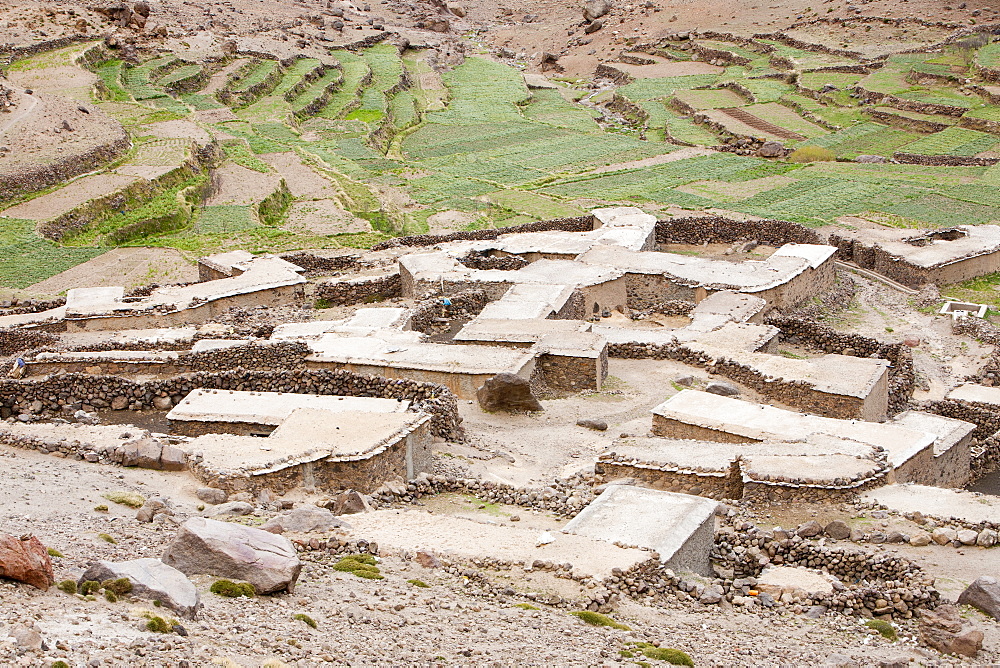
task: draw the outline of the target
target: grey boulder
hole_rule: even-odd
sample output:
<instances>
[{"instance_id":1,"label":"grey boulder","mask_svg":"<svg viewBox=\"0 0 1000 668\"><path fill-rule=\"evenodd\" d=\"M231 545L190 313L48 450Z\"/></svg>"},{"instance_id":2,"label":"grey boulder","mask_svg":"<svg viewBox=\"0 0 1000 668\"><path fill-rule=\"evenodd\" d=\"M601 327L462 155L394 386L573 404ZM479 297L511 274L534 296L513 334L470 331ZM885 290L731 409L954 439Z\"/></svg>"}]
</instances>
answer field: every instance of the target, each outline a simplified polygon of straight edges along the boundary
<instances>
[{"instance_id":1,"label":"grey boulder","mask_svg":"<svg viewBox=\"0 0 1000 668\"><path fill-rule=\"evenodd\" d=\"M995 576L980 576L960 594L957 600L958 604L969 605L978 609L996 619L1000 620L1000 582Z\"/></svg>"},{"instance_id":2,"label":"grey boulder","mask_svg":"<svg viewBox=\"0 0 1000 668\"><path fill-rule=\"evenodd\" d=\"M204 574L244 581L253 584L257 592L263 594L284 590L291 594L302 567L293 544L287 538L259 529L200 517L190 519L182 525L162 557L163 562L189 575Z\"/></svg>"},{"instance_id":3,"label":"grey boulder","mask_svg":"<svg viewBox=\"0 0 1000 668\"><path fill-rule=\"evenodd\" d=\"M728 397L739 396L740 392L739 388L731 383L723 381L716 380L708 383L705 389L706 392Z\"/></svg>"},{"instance_id":4,"label":"grey boulder","mask_svg":"<svg viewBox=\"0 0 1000 668\"><path fill-rule=\"evenodd\" d=\"M269 520L261 526L262 530L277 534L289 532L305 533L315 531L325 531L335 528L348 526L346 522L340 521L330 509L306 506L285 512Z\"/></svg>"},{"instance_id":5,"label":"grey boulder","mask_svg":"<svg viewBox=\"0 0 1000 668\"><path fill-rule=\"evenodd\" d=\"M201 604L198 593L194 585L181 571L153 558L144 558L135 560L119 562L99 561L91 564L77 582L94 581L102 582L111 579L128 578L132 583L131 596L157 601L184 617L195 618Z\"/></svg>"},{"instance_id":6,"label":"grey boulder","mask_svg":"<svg viewBox=\"0 0 1000 668\"><path fill-rule=\"evenodd\" d=\"M500 373L487 380L477 391L477 398L481 408L486 412L507 411L539 411L543 410L541 405L532 392L528 381L514 374L506 373Z\"/></svg>"}]
</instances>

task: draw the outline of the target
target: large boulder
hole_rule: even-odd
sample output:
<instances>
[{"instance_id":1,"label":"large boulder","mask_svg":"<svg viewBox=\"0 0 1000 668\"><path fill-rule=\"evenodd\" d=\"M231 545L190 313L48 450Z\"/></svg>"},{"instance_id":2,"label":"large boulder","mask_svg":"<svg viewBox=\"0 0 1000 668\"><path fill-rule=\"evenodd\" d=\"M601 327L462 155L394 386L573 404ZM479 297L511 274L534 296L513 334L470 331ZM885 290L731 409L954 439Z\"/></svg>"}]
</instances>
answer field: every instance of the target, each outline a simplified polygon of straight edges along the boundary
<instances>
[{"instance_id":1,"label":"large boulder","mask_svg":"<svg viewBox=\"0 0 1000 668\"><path fill-rule=\"evenodd\" d=\"M954 606L945 604L939 606L934 610L926 610L922 611L918 629L921 642L926 645L942 653L974 657L982 646L984 635L979 629L966 627L965 623Z\"/></svg>"},{"instance_id":2,"label":"large boulder","mask_svg":"<svg viewBox=\"0 0 1000 668\"><path fill-rule=\"evenodd\" d=\"M205 574L249 582L262 594L284 590L292 593L302 566L292 543L286 538L263 530L205 518L192 518L183 524L163 555L162 561L188 575Z\"/></svg>"},{"instance_id":3,"label":"large boulder","mask_svg":"<svg viewBox=\"0 0 1000 668\"><path fill-rule=\"evenodd\" d=\"M288 532L305 533L315 531L327 531L331 529L349 526L345 522L339 520L331 510L325 508L305 506L288 511L270 519L261 526L262 530L277 534Z\"/></svg>"},{"instance_id":4,"label":"large boulder","mask_svg":"<svg viewBox=\"0 0 1000 668\"><path fill-rule=\"evenodd\" d=\"M762 157L783 157L786 152L784 145L779 142L771 141L764 142L758 150L758 155Z\"/></svg>"},{"instance_id":5,"label":"large boulder","mask_svg":"<svg viewBox=\"0 0 1000 668\"><path fill-rule=\"evenodd\" d=\"M970 605L999 620L1000 620L1000 582L995 576L981 576L962 592L957 600L958 604Z\"/></svg>"},{"instance_id":6,"label":"large boulder","mask_svg":"<svg viewBox=\"0 0 1000 668\"><path fill-rule=\"evenodd\" d=\"M583 11L584 19L589 22L593 21L606 15L611 11L611 4L606 0L589 0L584 4Z\"/></svg>"},{"instance_id":7,"label":"large boulder","mask_svg":"<svg viewBox=\"0 0 1000 668\"><path fill-rule=\"evenodd\" d=\"M180 571L156 559L148 558L119 562L100 561L92 563L77 582L94 581L102 582L111 579L127 578L132 584L131 596L156 601L185 617L194 618L201 604L197 590L192 582Z\"/></svg>"},{"instance_id":8,"label":"large boulder","mask_svg":"<svg viewBox=\"0 0 1000 668\"><path fill-rule=\"evenodd\" d=\"M481 408L486 412L507 411L539 411L543 409L537 398L533 395L528 381L514 374L502 373L494 376L486 381L477 391L477 397Z\"/></svg>"},{"instance_id":9,"label":"large boulder","mask_svg":"<svg viewBox=\"0 0 1000 668\"><path fill-rule=\"evenodd\" d=\"M349 489L339 492L331 498L326 499L316 505L318 505L329 510L335 515L355 514L370 511L371 507L366 497L354 490Z\"/></svg>"},{"instance_id":10,"label":"large boulder","mask_svg":"<svg viewBox=\"0 0 1000 668\"><path fill-rule=\"evenodd\" d=\"M51 586L54 582L54 577L51 559L46 548L38 538L29 535L20 537L7 534L0 534L0 577L23 582L44 590Z\"/></svg>"}]
</instances>

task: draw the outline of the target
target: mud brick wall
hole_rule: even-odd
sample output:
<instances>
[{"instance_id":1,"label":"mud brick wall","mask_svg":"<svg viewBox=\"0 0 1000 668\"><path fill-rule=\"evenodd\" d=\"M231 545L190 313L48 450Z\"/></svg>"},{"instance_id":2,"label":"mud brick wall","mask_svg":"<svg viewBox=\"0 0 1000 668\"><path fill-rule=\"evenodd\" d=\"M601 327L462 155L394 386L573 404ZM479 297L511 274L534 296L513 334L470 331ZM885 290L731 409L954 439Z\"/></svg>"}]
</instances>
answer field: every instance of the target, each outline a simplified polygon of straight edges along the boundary
<instances>
[{"instance_id":1,"label":"mud brick wall","mask_svg":"<svg viewBox=\"0 0 1000 668\"><path fill-rule=\"evenodd\" d=\"M761 244L778 247L788 243L819 244L824 243L814 231L793 222L777 220L743 221L713 215L701 217L675 218L671 220L656 221L656 241L660 244L678 243L689 244L718 243L732 243L743 240L755 240Z\"/></svg>"},{"instance_id":2,"label":"mud brick wall","mask_svg":"<svg viewBox=\"0 0 1000 668\"><path fill-rule=\"evenodd\" d=\"M324 300L331 305L343 306L364 303L374 303L402 295L402 282L399 273L384 276L369 278L358 278L342 281L328 281L317 286L314 294L316 298Z\"/></svg>"},{"instance_id":3,"label":"mud brick wall","mask_svg":"<svg viewBox=\"0 0 1000 668\"><path fill-rule=\"evenodd\" d=\"M910 348L901 343L882 343L875 339L858 334L838 332L830 327L808 319L774 314L767 318L766 322L779 328L784 339L792 343L802 343L823 352L863 357L871 357L885 359L890 362L888 383L889 403L888 411L891 416L906 409L914 389L915 377L912 355Z\"/></svg>"},{"instance_id":4,"label":"mud brick wall","mask_svg":"<svg viewBox=\"0 0 1000 668\"><path fill-rule=\"evenodd\" d=\"M31 403L39 401L43 411L60 412L63 406L83 402L99 408L115 405L132 410L153 409L155 400L162 404L167 397L174 406L195 388L393 398L411 401L411 409L423 411L431 415L431 433L445 439L461 440L464 436L455 395L444 386L405 379L393 379L357 374L342 370L259 371L238 369L233 371L192 373L165 379L134 381L119 376L66 374L34 380L0 379L0 417L31 411Z\"/></svg>"},{"instance_id":5,"label":"mud brick wall","mask_svg":"<svg viewBox=\"0 0 1000 668\"><path fill-rule=\"evenodd\" d=\"M470 231L464 231L438 235L416 235L393 238L372 247L373 251L383 250L402 247L419 247L454 241L474 241L493 240L502 235L520 233L548 231L558 231L581 232L594 230L594 219L592 215L586 215L577 217L556 219L536 222L502 228Z\"/></svg>"}]
</instances>

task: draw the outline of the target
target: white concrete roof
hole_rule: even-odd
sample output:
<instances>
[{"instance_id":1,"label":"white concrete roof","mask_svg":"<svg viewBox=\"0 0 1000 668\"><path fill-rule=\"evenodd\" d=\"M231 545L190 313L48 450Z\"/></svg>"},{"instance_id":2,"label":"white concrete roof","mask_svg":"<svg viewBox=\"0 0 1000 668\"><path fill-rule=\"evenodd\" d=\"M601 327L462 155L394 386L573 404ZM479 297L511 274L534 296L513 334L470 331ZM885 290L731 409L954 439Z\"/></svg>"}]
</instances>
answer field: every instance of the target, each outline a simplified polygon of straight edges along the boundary
<instances>
[{"instance_id":1,"label":"white concrete roof","mask_svg":"<svg viewBox=\"0 0 1000 668\"><path fill-rule=\"evenodd\" d=\"M838 232L842 236L858 239L864 243L878 246L888 253L916 266L927 268L944 266L971 257L994 253L1000 251L1000 225L961 225L954 228L918 231L910 229L868 229ZM959 238L949 241L938 236L953 230L962 234ZM914 240L925 245L915 245L909 242Z\"/></svg>"},{"instance_id":2,"label":"white concrete roof","mask_svg":"<svg viewBox=\"0 0 1000 668\"><path fill-rule=\"evenodd\" d=\"M654 490L627 485L617 485L608 488L565 526L564 532L602 540L607 542L649 548L658 552L662 562L669 561L694 533L706 522L711 521L718 502L701 497Z\"/></svg>"},{"instance_id":3,"label":"white concrete roof","mask_svg":"<svg viewBox=\"0 0 1000 668\"><path fill-rule=\"evenodd\" d=\"M636 207L608 207L604 208L593 209L591 213L595 218L599 225L607 227L614 226L642 226L655 225L657 219L655 216L648 214Z\"/></svg>"},{"instance_id":4,"label":"white concrete roof","mask_svg":"<svg viewBox=\"0 0 1000 668\"><path fill-rule=\"evenodd\" d=\"M489 341L501 343L534 343L549 335L563 336L574 332L588 332L592 329L590 323L578 320L534 319L496 319L484 318L480 316L467 323L454 337L454 341Z\"/></svg>"},{"instance_id":5,"label":"white concrete roof","mask_svg":"<svg viewBox=\"0 0 1000 668\"><path fill-rule=\"evenodd\" d=\"M202 389L198 389L191 392L167 414L166 419L176 421L227 422L279 425L296 409L309 408L330 413L353 412L380 413L405 412L411 402L382 398L267 392L254 392Z\"/></svg>"},{"instance_id":6,"label":"white concrete roof","mask_svg":"<svg viewBox=\"0 0 1000 668\"><path fill-rule=\"evenodd\" d=\"M978 384L966 383L953 389L948 393L947 398L962 401L989 404L1000 405L1000 388L983 386Z\"/></svg>"},{"instance_id":7,"label":"white concrete roof","mask_svg":"<svg viewBox=\"0 0 1000 668\"><path fill-rule=\"evenodd\" d=\"M884 448L895 469L924 449L932 447L936 437L932 434L888 423L865 422L860 420L844 420L805 414L694 390L683 390L653 409L653 414L685 423L758 440L773 440L788 441L805 438L812 434L826 434Z\"/></svg>"},{"instance_id":8,"label":"white concrete roof","mask_svg":"<svg viewBox=\"0 0 1000 668\"><path fill-rule=\"evenodd\" d=\"M977 428L975 424L952 418L934 414L917 411L906 411L893 417L892 422L901 426L930 433L936 436L934 447L935 455L941 454L947 451L951 446L960 441Z\"/></svg>"},{"instance_id":9,"label":"white concrete roof","mask_svg":"<svg viewBox=\"0 0 1000 668\"><path fill-rule=\"evenodd\" d=\"M309 344L315 353L308 359L318 362L348 363L453 373L484 374L517 373L532 363L535 354L524 349L512 349L494 346L457 345L395 341L372 337L344 337L328 334Z\"/></svg>"},{"instance_id":10,"label":"white concrete roof","mask_svg":"<svg viewBox=\"0 0 1000 668\"><path fill-rule=\"evenodd\" d=\"M1000 522L1000 497L961 490L911 484L899 484L885 486L867 491L861 497L868 501L874 501L898 512L911 512L918 511L927 515L947 518L954 517L974 524L986 521L994 523Z\"/></svg>"},{"instance_id":11,"label":"white concrete roof","mask_svg":"<svg viewBox=\"0 0 1000 668\"><path fill-rule=\"evenodd\" d=\"M805 244L789 243L782 246L775 251L772 256L778 256L799 257L807 260L812 268L817 268L829 259L837 250L837 248L829 245Z\"/></svg>"}]
</instances>

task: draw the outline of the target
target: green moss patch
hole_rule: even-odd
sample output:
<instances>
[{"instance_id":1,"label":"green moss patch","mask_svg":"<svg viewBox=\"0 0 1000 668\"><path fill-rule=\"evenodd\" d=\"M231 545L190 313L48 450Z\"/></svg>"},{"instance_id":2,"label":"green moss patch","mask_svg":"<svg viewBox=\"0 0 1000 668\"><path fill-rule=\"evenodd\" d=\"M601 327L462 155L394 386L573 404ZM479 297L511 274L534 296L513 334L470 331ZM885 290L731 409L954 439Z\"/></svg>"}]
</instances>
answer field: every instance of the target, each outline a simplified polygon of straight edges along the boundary
<instances>
[{"instance_id":1,"label":"green moss patch","mask_svg":"<svg viewBox=\"0 0 1000 668\"><path fill-rule=\"evenodd\" d=\"M620 630L632 630L628 626L620 623L608 616L600 613L589 611L575 611L570 613L572 615L591 625L608 627Z\"/></svg>"},{"instance_id":2,"label":"green moss patch","mask_svg":"<svg viewBox=\"0 0 1000 668\"><path fill-rule=\"evenodd\" d=\"M220 596L233 598L240 597L244 597L251 598L257 595L253 584L245 582L234 582L226 579L222 579L214 582L210 587L210 591Z\"/></svg>"}]
</instances>

